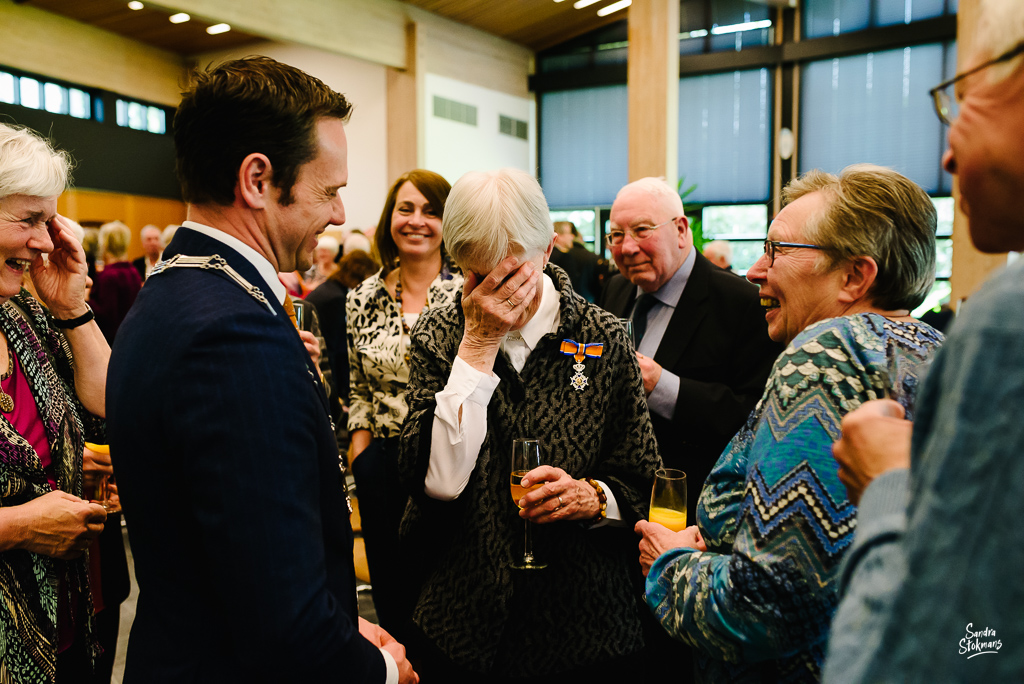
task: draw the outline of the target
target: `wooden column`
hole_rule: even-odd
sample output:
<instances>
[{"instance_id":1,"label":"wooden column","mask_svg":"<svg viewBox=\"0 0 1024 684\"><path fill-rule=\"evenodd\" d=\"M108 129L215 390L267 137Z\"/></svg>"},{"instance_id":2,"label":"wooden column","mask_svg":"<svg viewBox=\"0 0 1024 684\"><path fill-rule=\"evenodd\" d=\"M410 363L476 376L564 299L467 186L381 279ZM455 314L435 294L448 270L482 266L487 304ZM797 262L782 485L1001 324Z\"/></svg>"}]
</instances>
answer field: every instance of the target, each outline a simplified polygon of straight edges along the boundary
<instances>
[{"instance_id":1,"label":"wooden column","mask_svg":"<svg viewBox=\"0 0 1024 684\"><path fill-rule=\"evenodd\" d=\"M648 176L663 176L673 188L677 183L678 161L679 0L634 0L629 9L628 34L629 181Z\"/></svg>"},{"instance_id":2,"label":"wooden column","mask_svg":"<svg viewBox=\"0 0 1024 684\"><path fill-rule=\"evenodd\" d=\"M409 23L406 27L406 67L402 69L388 67L386 73L388 184L404 173L421 166L421 127L425 117L424 105L421 101L423 93L423 30L417 23Z\"/></svg>"},{"instance_id":3,"label":"wooden column","mask_svg":"<svg viewBox=\"0 0 1024 684\"><path fill-rule=\"evenodd\" d=\"M993 272L1006 264L1006 255L983 254L975 248L970 239L968 218L959 210L959 190L958 183L954 176L953 195L956 201L956 208L954 217L951 292L951 302L954 306L960 299L971 296L980 288ZM980 11L979 0L961 0L958 7L957 50L958 71L962 71L975 48L975 37Z\"/></svg>"}]
</instances>

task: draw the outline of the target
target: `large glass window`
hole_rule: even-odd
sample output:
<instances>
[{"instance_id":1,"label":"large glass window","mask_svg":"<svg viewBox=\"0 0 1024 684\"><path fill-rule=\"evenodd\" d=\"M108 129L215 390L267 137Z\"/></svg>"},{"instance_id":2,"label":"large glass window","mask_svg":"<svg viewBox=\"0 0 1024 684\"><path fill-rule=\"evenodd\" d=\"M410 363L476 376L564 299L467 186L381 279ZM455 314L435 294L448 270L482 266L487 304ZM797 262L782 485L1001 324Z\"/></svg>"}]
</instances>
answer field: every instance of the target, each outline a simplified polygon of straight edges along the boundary
<instances>
[{"instance_id":1,"label":"large glass window","mask_svg":"<svg viewBox=\"0 0 1024 684\"><path fill-rule=\"evenodd\" d=\"M804 35L810 38L829 36L876 27L898 24L907 24L956 12L956 3L945 0L804 0L803 10L804 22Z\"/></svg>"},{"instance_id":2,"label":"large glass window","mask_svg":"<svg viewBox=\"0 0 1024 684\"><path fill-rule=\"evenodd\" d=\"M800 121L799 168L801 172L816 168L835 173L850 164L868 162L890 167L908 176L931 193L946 194L951 190L951 177L940 168L946 132L936 116L928 90L946 78L955 61L949 57L954 48L952 43L925 45L812 62L802 67Z\"/></svg>"},{"instance_id":3,"label":"large glass window","mask_svg":"<svg viewBox=\"0 0 1024 684\"><path fill-rule=\"evenodd\" d=\"M768 68L683 78L679 82L679 175L687 187L696 183L696 189L687 198L688 202L698 203L753 202L766 200L769 194L772 97L772 81Z\"/></svg>"},{"instance_id":4,"label":"large glass window","mask_svg":"<svg viewBox=\"0 0 1024 684\"><path fill-rule=\"evenodd\" d=\"M592 207L610 205L619 189L628 182L628 145L627 94L626 85L543 93L541 99L541 183L550 206L556 208Z\"/></svg>"},{"instance_id":5,"label":"large glass window","mask_svg":"<svg viewBox=\"0 0 1024 684\"><path fill-rule=\"evenodd\" d=\"M704 206L700 216L703 237L706 243L715 240L727 241L732 250L732 269L742 276L763 253L763 242L767 235L768 211L766 204L752 204L754 205Z\"/></svg>"},{"instance_id":6,"label":"large glass window","mask_svg":"<svg viewBox=\"0 0 1024 684\"><path fill-rule=\"evenodd\" d=\"M166 133L166 114L161 108L127 100L116 99L116 119L117 125L143 131L161 134Z\"/></svg>"}]
</instances>

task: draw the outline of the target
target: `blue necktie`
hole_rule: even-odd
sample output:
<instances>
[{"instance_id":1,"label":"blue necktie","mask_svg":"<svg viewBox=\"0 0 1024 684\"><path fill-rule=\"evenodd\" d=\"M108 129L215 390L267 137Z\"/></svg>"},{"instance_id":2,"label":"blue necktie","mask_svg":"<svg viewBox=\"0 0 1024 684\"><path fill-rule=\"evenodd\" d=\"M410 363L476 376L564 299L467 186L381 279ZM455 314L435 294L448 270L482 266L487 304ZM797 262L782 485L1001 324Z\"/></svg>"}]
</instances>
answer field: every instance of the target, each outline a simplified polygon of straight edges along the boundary
<instances>
[{"instance_id":1,"label":"blue necktie","mask_svg":"<svg viewBox=\"0 0 1024 684\"><path fill-rule=\"evenodd\" d=\"M653 294L644 293L639 296L634 306L632 316L635 341L635 348L639 348L647 327L648 317L649 312L658 301Z\"/></svg>"}]
</instances>

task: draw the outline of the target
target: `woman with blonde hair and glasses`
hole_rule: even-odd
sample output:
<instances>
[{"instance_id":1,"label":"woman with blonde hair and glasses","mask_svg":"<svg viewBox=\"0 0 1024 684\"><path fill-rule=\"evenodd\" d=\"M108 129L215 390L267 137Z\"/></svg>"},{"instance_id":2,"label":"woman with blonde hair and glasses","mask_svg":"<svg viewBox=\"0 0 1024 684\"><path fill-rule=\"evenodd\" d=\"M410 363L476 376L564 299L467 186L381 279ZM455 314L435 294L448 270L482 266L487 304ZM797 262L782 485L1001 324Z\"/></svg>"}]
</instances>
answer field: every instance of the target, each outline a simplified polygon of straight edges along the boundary
<instances>
[{"instance_id":1,"label":"woman with blonde hair and glasses","mask_svg":"<svg viewBox=\"0 0 1024 684\"><path fill-rule=\"evenodd\" d=\"M783 192L784 207L769 227L764 254L746 274L759 288L771 339L788 345L775 364L761 399L745 424L723 452L704 485L697 507L696 525L676 534L650 521L637 524L648 604L669 634L694 647L698 682L818 682L835 606L840 563L853 538L857 509L847 496L830 449L839 436L842 417L868 400L890 395L912 413L921 374L943 339L940 333L909 315L926 297L934 282L936 213L929 196L911 180L889 169L866 164L847 167L837 176L813 170L788 185Z\"/></svg>"}]
</instances>

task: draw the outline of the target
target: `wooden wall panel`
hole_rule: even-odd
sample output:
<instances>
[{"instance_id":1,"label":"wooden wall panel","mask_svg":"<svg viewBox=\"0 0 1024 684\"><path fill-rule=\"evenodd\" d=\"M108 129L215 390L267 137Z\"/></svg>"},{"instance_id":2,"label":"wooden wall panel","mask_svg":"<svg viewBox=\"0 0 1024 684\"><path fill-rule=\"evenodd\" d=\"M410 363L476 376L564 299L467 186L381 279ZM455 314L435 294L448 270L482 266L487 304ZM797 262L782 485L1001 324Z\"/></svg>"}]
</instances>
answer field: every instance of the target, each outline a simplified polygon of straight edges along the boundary
<instances>
[{"instance_id":1,"label":"wooden wall panel","mask_svg":"<svg viewBox=\"0 0 1024 684\"><path fill-rule=\"evenodd\" d=\"M664 177L671 187L675 187L678 176L678 108L679 62L678 32L680 7L678 0L635 0L630 8L628 33L629 37L628 58L628 132L629 181L649 176Z\"/></svg>"},{"instance_id":2,"label":"wooden wall panel","mask_svg":"<svg viewBox=\"0 0 1024 684\"><path fill-rule=\"evenodd\" d=\"M129 251L129 258L133 259L142 255L140 232L145 225L154 224L162 230L169 224L179 224L185 219L186 205L181 201L157 198L78 189L73 189L64 193L58 202L58 212L80 223L103 223L119 219L131 228L133 236Z\"/></svg>"}]
</instances>

